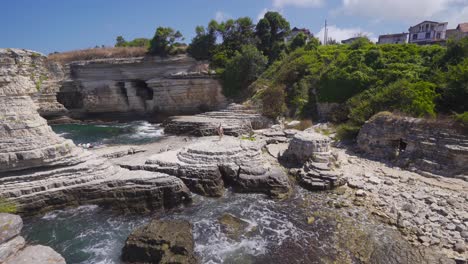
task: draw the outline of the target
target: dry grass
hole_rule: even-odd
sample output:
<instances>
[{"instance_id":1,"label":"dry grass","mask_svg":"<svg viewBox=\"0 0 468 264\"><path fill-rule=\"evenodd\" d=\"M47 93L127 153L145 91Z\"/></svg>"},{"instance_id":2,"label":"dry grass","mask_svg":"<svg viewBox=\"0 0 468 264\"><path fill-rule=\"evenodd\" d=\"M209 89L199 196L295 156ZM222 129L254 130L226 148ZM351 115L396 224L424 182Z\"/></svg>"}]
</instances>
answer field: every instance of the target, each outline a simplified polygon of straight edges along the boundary
<instances>
[{"instance_id":1,"label":"dry grass","mask_svg":"<svg viewBox=\"0 0 468 264\"><path fill-rule=\"evenodd\" d=\"M65 64L75 61L86 60L100 59L111 58L118 58L139 57L145 55L147 51L147 47L107 47L105 48L95 48L79 50L70 51L61 53L50 54L48 57L49 60L54 61Z\"/></svg>"}]
</instances>

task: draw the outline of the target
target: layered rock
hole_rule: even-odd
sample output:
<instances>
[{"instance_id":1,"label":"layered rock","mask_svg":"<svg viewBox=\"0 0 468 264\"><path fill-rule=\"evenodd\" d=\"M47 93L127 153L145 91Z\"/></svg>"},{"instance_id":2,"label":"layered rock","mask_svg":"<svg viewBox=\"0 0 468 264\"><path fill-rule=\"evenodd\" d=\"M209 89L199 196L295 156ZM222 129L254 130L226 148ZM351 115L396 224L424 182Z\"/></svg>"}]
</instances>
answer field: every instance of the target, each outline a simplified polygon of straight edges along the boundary
<instances>
[{"instance_id":1,"label":"layered rock","mask_svg":"<svg viewBox=\"0 0 468 264\"><path fill-rule=\"evenodd\" d=\"M381 113L376 115L364 124L359 133L357 140L359 148L375 158L391 159L401 166L416 170L420 170L439 175L468 179L467 173L468 169L468 136L458 132L453 126L440 122L423 120L423 119L396 116L389 113Z\"/></svg>"},{"instance_id":2,"label":"layered rock","mask_svg":"<svg viewBox=\"0 0 468 264\"><path fill-rule=\"evenodd\" d=\"M170 207L189 200L189 192L185 185L177 178L159 173L142 172L131 172L111 165L106 159L96 157L91 153L75 146L72 141L60 137L54 133L37 111L37 107L31 97L36 90L34 81L29 74L34 65L21 62L28 61L26 57L35 57L34 53L29 51L0 53L0 61L0 196L18 203L18 210L23 213L34 213L64 206L91 203L110 205L120 208L141 211L151 210L165 206Z\"/></svg>"},{"instance_id":3,"label":"layered rock","mask_svg":"<svg viewBox=\"0 0 468 264\"><path fill-rule=\"evenodd\" d=\"M46 246L38 245L30 246L32 245L26 245L25 239L20 234L23 224L21 217L10 214L0 213L0 263L9 264L20 264L39 263L62 264L66 264L65 259L51 248Z\"/></svg>"},{"instance_id":4,"label":"layered rock","mask_svg":"<svg viewBox=\"0 0 468 264\"><path fill-rule=\"evenodd\" d=\"M148 225L138 228L131 233L127 239L124 247L122 251L122 260L128 263L178 263L193 264L198 262L194 252L194 242L192 232L192 226L189 221L179 220L173 220L167 221L153 220Z\"/></svg>"},{"instance_id":5,"label":"layered rock","mask_svg":"<svg viewBox=\"0 0 468 264\"><path fill-rule=\"evenodd\" d=\"M271 126L272 121L262 115L255 110L246 106L235 104L230 104L227 108L219 111L213 111L191 116L179 116L171 117L165 125L165 132L173 134L188 134L198 136L209 136L218 134L217 129L220 124L223 128L224 134L227 135L237 136L250 133L254 129L262 129Z\"/></svg>"},{"instance_id":6,"label":"layered rock","mask_svg":"<svg viewBox=\"0 0 468 264\"><path fill-rule=\"evenodd\" d=\"M296 133L290 142L288 148L281 157L281 160L287 164L295 166L299 165L302 168L291 170L299 179L299 183L305 188L311 190L328 190L347 183L346 182L341 173L335 172L332 168L333 156L331 155L330 138L324 135L317 133L312 130L308 130Z\"/></svg>"},{"instance_id":7,"label":"layered rock","mask_svg":"<svg viewBox=\"0 0 468 264\"><path fill-rule=\"evenodd\" d=\"M187 113L197 113L207 109L217 109L226 105L226 100L222 93L221 86L215 75L206 69L206 65L184 55L165 58L154 57L115 59L105 59L74 62L68 65L68 79L63 82L63 86L58 94L58 100L75 113L88 114L121 113L151 114L155 112L168 114Z\"/></svg>"},{"instance_id":8,"label":"layered rock","mask_svg":"<svg viewBox=\"0 0 468 264\"><path fill-rule=\"evenodd\" d=\"M226 136L221 139L217 137L208 137L195 143L180 149L166 152L154 155L147 160L145 165L132 166L131 169L140 169L161 172L176 176L183 180L190 190L203 195L212 196L220 196L223 194L225 185L232 186L236 191L243 192L256 192L265 193L271 196L275 197L283 195L289 192L290 186L287 175L278 167L271 164L262 156L262 144L258 142L254 142L247 140L241 140L230 136Z\"/></svg>"}]
</instances>

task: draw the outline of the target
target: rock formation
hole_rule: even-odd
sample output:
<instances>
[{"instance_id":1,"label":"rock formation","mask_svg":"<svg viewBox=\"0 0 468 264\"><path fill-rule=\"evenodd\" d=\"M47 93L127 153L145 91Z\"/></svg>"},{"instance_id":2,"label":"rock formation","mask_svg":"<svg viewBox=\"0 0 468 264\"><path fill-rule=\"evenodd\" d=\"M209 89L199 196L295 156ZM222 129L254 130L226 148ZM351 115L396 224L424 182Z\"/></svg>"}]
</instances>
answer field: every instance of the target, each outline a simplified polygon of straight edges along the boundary
<instances>
[{"instance_id":1,"label":"rock formation","mask_svg":"<svg viewBox=\"0 0 468 264\"><path fill-rule=\"evenodd\" d=\"M300 184L305 188L311 190L327 190L345 184L346 180L341 176L343 175L332 170L332 166L333 156L331 155L330 138L324 135L317 133L312 130L307 130L305 131L296 133L290 142L288 148L281 157L282 161L288 164L303 166L302 168L297 170L292 170L292 172L298 176Z\"/></svg>"},{"instance_id":2,"label":"rock formation","mask_svg":"<svg viewBox=\"0 0 468 264\"><path fill-rule=\"evenodd\" d=\"M115 115L120 114L151 114L155 112L168 114L187 113L196 113L212 109L217 109L226 106L226 100L222 93L221 87L215 75L206 69L205 65L185 55L179 55L166 58L154 57L114 59L103 59L87 61L81 61L70 63L65 73L66 77L58 95L58 100L68 109L75 114L100 114L111 113Z\"/></svg>"},{"instance_id":3,"label":"rock formation","mask_svg":"<svg viewBox=\"0 0 468 264\"><path fill-rule=\"evenodd\" d=\"M25 239L20 234L23 224L21 217L10 214L0 213L0 263L9 264L25 264L36 263L65 264L65 259L51 248L46 246L38 245L30 246L32 245L26 245Z\"/></svg>"},{"instance_id":4,"label":"rock formation","mask_svg":"<svg viewBox=\"0 0 468 264\"><path fill-rule=\"evenodd\" d=\"M359 148L375 158L394 159L398 165L415 170L423 170L427 176L433 173L439 175L462 178L468 181L468 136L458 132L456 129L449 125L434 121L427 121L422 119L396 116L389 113L380 113L371 118L360 130L357 141Z\"/></svg>"},{"instance_id":5,"label":"rock formation","mask_svg":"<svg viewBox=\"0 0 468 264\"><path fill-rule=\"evenodd\" d=\"M198 136L204 136L217 135L217 129L220 124L222 125L225 135L237 136L250 133L252 129L260 129L268 127L272 125L272 121L258 113L257 111L246 106L235 104L230 104L226 109L219 111L206 112L206 113L190 116L179 116L171 117L165 125L165 132L173 134L188 134Z\"/></svg>"},{"instance_id":6,"label":"rock formation","mask_svg":"<svg viewBox=\"0 0 468 264\"><path fill-rule=\"evenodd\" d=\"M132 232L126 241L122 253L122 260L128 263L176 263L193 264L197 262L194 251L194 242L192 232L192 226L188 221L180 220L173 220L167 221L153 220L148 225L138 228Z\"/></svg>"},{"instance_id":7,"label":"rock formation","mask_svg":"<svg viewBox=\"0 0 468 264\"><path fill-rule=\"evenodd\" d=\"M175 177L157 173L143 172L131 172L111 165L106 159L97 157L89 152L75 146L72 141L60 137L54 133L43 118L39 116L36 106L31 97L36 91L34 80L30 75L35 69L35 64L28 63L36 56L33 52L21 50L2 50L0 56L0 197L8 198L19 204L19 210L23 213L34 213L64 206L91 203L113 206L122 209L130 209L140 211L145 211L165 206L170 207L190 199L188 190L181 180Z\"/></svg>"},{"instance_id":8,"label":"rock formation","mask_svg":"<svg viewBox=\"0 0 468 264\"><path fill-rule=\"evenodd\" d=\"M223 194L225 185L233 187L236 191L243 192L256 192L265 193L271 196L276 197L289 193L290 187L287 175L278 167L271 164L263 157L262 150L262 143L225 136L221 140L217 137L208 137L200 139L197 143L191 144L183 148L153 155L147 159L146 164L129 166L128 169L155 171L177 176L184 181L191 191L208 196L220 196Z\"/></svg>"}]
</instances>

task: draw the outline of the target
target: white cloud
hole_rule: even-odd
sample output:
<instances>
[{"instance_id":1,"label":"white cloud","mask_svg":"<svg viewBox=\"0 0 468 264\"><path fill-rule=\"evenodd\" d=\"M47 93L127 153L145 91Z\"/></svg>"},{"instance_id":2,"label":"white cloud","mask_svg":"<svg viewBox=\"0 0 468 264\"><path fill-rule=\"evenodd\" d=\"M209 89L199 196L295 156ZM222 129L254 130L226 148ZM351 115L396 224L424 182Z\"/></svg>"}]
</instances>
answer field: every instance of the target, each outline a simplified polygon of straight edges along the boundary
<instances>
[{"instance_id":1,"label":"white cloud","mask_svg":"<svg viewBox=\"0 0 468 264\"><path fill-rule=\"evenodd\" d=\"M323 5L324 4L324 0L273 0L273 6L276 8L282 8L285 6L308 7L318 7Z\"/></svg>"},{"instance_id":2,"label":"white cloud","mask_svg":"<svg viewBox=\"0 0 468 264\"><path fill-rule=\"evenodd\" d=\"M354 37L358 35L364 35L368 37L373 41L375 42L376 40L373 33L364 31L360 28L340 28L334 25L327 26L328 30L328 37L334 39L339 42L346 39ZM320 31L316 34L314 35L318 38L323 42L324 36L324 27L322 27Z\"/></svg>"},{"instance_id":3,"label":"white cloud","mask_svg":"<svg viewBox=\"0 0 468 264\"><path fill-rule=\"evenodd\" d=\"M365 16L378 19L389 20L402 20L416 22L417 20L432 19L449 19L448 13L458 10L459 11L468 5L468 0L387 0L342 0L342 6L340 10L346 14L353 15Z\"/></svg>"},{"instance_id":4,"label":"white cloud","mask_svg":"<svg viewBox=\"0 0 468 264\"><path fill-rule=\"evenodd\" d=\"M217 11L215 14L215 20L218 22L222 22L231 18L231 16L230 15L226 13L221 11Z\"/></svg>"}]
</instances>

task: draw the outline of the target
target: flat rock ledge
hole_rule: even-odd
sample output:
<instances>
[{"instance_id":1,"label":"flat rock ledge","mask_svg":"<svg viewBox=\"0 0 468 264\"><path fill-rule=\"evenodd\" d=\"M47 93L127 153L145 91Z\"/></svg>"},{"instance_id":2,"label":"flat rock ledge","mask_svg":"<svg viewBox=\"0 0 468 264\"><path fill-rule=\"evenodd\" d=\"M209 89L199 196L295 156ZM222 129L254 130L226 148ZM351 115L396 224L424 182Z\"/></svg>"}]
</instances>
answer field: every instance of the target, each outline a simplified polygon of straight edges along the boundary
<instances>
[{"instance_id":1,"label":"flat rock ledge","mask_svg":"<svg viewBox=\"0 0 468 264\"><path fill-rule=\"evenodd\" d=\"M153 220L147 225L136 229L128 237L122 250L122 260L127 263L176 263L193 264L198 262L194 252L194 243L192 231L192 226L190 222L183 220L173 220L167 221Z\"/></svg>"},{"instance_id":2,"label":"flat rock ledge","mask_svg":"<svg viewBox=\"0 0 468 264\"><path fill-rule=\"evenodd\" d=\"M320 190L328 190L346 184L346 179L344 178L342 173L339 173L333 170L333 163L335 159L332 154L330 145L331 141L329 137L315 132L312 130L305 130L307 131L297 132L289 143L289 147L279 159L289 167L297 167L291 169L290 172L298 178L300 185L309 190L315 191Z\"/></svg>"},{"instance_id":3,"label":"flat rock ledge","mask_svg":"<svg viewBox=\"0 0 468 264\"><path fill-rule=\"evenodd\" d=\"M20 234L23 224L21 217L13 214L0 213L0 263L9 264L28 264L35 263L40 264L44 263L51 264L66 264L65 259L59 254L51 248L47 246L37 245L26 245L25 239Z\"/></svg>"},{"instance_id":4,"label":"flat rock ledge","mask_svg":"<svg viewBox=\"0 0 468 264\"><path fill-rule=\"evenodd\" d=\"M230 104L226 109L218 111L206 112L206 113L190 116L179 116L171 117L167 123L166 121L164 132L171 134L187 134L197 136L206 136L217 135L217 129L220 124L222 125L225 135L238 136L249 133L253 129L261 129L266 128L272 125L272 121L255 111L255 110L245 106L236 104Z\"/></svg>"},{"instance_id":5,"label":"flat rock ledge","mask_svg":"<svg viewBox=\"0 0 468 264\"><path fill-rule=\"evenodd\" d=\"M262 143L239 139L234 137L226 136L220 140L218 137L207 137L202 139L198 142L177 150L170 151L154 155L149 158L143 166L135 166L130 169L140 169L161 172L176 176L183 180L190 190L196 193L207 196L221 196L224 191L224 186L232 186L236 192L256 192L268 194L272 197L280 197L288 193L291 188L287 175L280 167L273 165L266 160L262 153Z\"/></svg>"},{"instance_id":6,"label":"flat rock ledge","mask_svg":"<svg viewBox=\"0 0 468 264\"><path fill-rule=\"evenodd\" d=\"M144 171L134 172L114 166L107 160L75 146L73 142L55 134L38 112L38 107L31 97L37 93L36 80L31 77L37 75L35 64L38 55L32 51L0 49L0 197L9 199L18 205L18 212L22 214L36 214L58 208L83 204L98 204L131 211L144 212L163 207L171 207L190 200L190 192L183 182L176 177L164 174Z\"/></svg>"}]
</instances>

